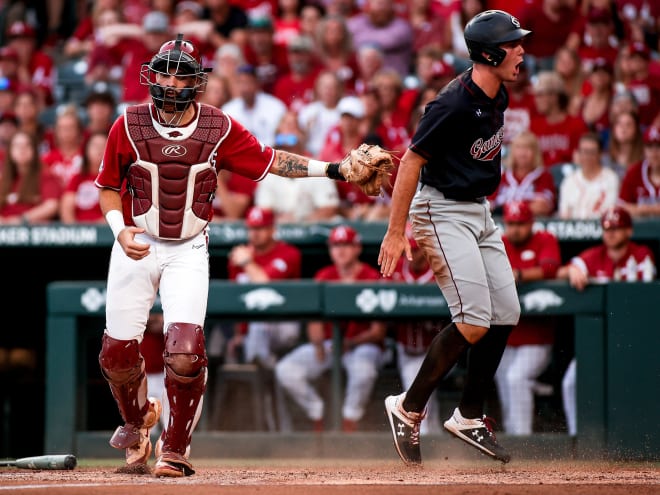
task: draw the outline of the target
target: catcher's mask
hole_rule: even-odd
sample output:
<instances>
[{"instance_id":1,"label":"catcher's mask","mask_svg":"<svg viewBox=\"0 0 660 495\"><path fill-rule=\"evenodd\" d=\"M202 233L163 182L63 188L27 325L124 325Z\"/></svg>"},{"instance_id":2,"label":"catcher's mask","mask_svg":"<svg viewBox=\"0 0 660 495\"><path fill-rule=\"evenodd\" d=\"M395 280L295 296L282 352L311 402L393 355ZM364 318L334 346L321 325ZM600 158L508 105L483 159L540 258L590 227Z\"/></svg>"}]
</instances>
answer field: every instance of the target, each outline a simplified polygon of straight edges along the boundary
<instances>
[{"instance_id":1,"label":"catcher's mask","mask_svg":"<svg viewBox=\"0 0 660 495\"><path fill-rule=\"evenodd\" d=\"M488 10L478 14L467 23L464 30L464 36L471 60L493 66L499 66L506 56L506 52L500 45L524 38L529 35L532 31L522 29L517 18L506 12L499 10Z\"/></svg>"},{"instance_id":2,"label":"catcher's mask","mask_svg":"<svg viewBox=\"0 0 660 495\"><path fill-rule=\"evenodd\" d=\"M189 41L183 39L183 34L178 34L176 39L165 42L151 60L142 64L140 74L140 83L149 87L151 97L155 106L159 109L164 109L170 112L183 112L194 100L198 92L203 92L205 88L207 79L207 74L212 68L203 68L200 55L194 45ZM157 74L172 75L179 77L190 77L191 85L175 91L167 91L172 89L157 83Z\"/></svg>"}]
</instances>

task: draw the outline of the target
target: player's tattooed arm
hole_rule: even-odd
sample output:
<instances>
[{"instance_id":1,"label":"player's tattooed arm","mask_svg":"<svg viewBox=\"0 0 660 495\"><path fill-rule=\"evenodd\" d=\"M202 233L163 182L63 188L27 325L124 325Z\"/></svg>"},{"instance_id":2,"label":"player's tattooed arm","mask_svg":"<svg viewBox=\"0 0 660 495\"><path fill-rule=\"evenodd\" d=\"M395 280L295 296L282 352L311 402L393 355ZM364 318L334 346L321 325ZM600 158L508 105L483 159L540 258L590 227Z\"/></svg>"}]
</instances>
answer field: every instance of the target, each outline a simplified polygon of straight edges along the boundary
<instances>
[{"instance_id":1,"label":"player's tattooed arm","mask_svg":"<svg viewBox=\"0 0 660 495\"><path fill-rule=\"evenodd\" d=\"M296 154L280 150L276 150L275 157L273 164L271 165L270 172L284 177L304 177L308 176L308 172L309 158Z\"/></svg>"}]
</instances>

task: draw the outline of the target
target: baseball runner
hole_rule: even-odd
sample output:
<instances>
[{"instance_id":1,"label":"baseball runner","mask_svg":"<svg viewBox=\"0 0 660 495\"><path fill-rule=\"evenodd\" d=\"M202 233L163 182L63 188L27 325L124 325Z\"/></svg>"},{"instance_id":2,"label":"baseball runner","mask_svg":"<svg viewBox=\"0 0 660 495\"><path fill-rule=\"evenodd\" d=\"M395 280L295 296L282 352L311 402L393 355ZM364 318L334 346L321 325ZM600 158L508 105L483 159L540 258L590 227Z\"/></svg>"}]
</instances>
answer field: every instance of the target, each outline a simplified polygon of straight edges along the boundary
<instances>
[{"instance_id":1,"label":"baseball runner","mask_svg":"<svg viewBox=\"0 0 660 495\"><path fill-rule=\"evenodd\" d=\"M381 245L378 260L383 276L391 276L402 253L411 259L411 249L405 235L406 220L409 215L415 240L425 252L451 313L452 323L441 330L433 340L412 385L400 395L386 397L385 404L397 452L406 464L421 464L419 429L429 397L463 352L469 349L466 382L459 405L443 427L452 434L485 454L503 462L510 461L510 455L497 441L488 418L483 413L483 401L499 363L510 332L520 317L520 306L513 274L502 240L501 232L494 223L486 197L495 191L501 179L501 149L503 133L503 114L509 100L503 82L517 79L524 52L522 41L531 32L521 28L517 19L504 11L488 10L477 15L465 26L464 36L474 65L449 83L425 109L409 148L401 160L393 192L389 225Z\"/></svg>"},{"instance_id":2,"label":"baseball runner","mask_svg":"<svg viewBox=\"0 0 660 495\"><path fill-rule=\"evenodd\" d=\"M155 448L157 458L153 472L156 476L181 477L195 473L189 459L192 434L200 417L207 377L207 359L203 329L209 284L208 224L213 214L212 202L217 183L218 171L224 168L258 181L268 173L289 177L323 176L357 183L373 194L379 194L385 176L393 166L391 157L368 147L357 150L339 163L327 163L271 148L261 143L239 123L219 109L195 102L197 94L204 90L208 69L203 67L197 48L180 34L175 39L164 43L150 61L141 65L140 82L148 87L153 102L128 106L111 128L96 184L100 189L100 206L116 240L112 248L107 281L106 327L102 340L99 362L125 424L116 429L109 444L126 452L126 471L148 472L147 464L152 448L148 433L158 420L162 409L160 401L148 397L143 357L139 350L150 310L159 291L163 311L165 338L165 389L171 412Z\"/></svg>"}]
</instances>

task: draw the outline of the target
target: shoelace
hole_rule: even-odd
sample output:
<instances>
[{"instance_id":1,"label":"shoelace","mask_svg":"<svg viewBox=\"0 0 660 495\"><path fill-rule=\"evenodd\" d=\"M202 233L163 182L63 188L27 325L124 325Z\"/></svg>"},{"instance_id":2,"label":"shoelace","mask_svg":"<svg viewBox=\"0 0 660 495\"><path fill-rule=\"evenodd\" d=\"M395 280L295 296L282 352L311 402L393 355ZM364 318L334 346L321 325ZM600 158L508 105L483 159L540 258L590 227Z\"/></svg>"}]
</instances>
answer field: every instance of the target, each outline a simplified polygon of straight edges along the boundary
<instances>
[{"instance_id":1,"label":"shoelace","mask_svg":"<svg viewBox=\"0 0 660 495\"><path fill-rule=\"evenodd\" d=\"M413 423L411 435L411 444L416 445L420 445L420 430L421 422L426 416L426 408L422 413L412 412L406 412L399 404L399 409L407 419L408 419Z\"/></svg>"}]
</instances>

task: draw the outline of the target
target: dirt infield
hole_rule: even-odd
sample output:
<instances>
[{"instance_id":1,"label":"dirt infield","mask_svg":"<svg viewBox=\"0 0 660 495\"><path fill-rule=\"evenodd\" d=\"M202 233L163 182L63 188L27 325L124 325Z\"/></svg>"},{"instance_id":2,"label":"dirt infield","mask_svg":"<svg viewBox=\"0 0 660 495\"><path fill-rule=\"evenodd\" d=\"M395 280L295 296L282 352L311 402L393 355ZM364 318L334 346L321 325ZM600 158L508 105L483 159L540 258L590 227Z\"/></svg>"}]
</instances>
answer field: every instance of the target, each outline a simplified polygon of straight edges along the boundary
<instances>
[{"instance_id":1,"label":"dirt infield","mask_svg":"<svg viewBox=\"0 0 660 495\"><path fill-rule=\"evenodd\" d=\"M263 460L255 461L215 459L194 460L196 471L195 476L179 479L160 479L147 475L127 475L114 472L119 465L116 461L80 460L77 468L70 471L35 471L5 468L0 471L0 493L18 493L32 495L101 495L159 495L177 493L189 495L243 495L251 493L270 495L316 495L320 494L361 495L437 495L479 494L496 495L544 494L660 495L660 463L624 463L575 461L513 462L505 466L486 459L476 462L431 461L420 468L406 468L400 461L364 460L350 462L345 460Z\"/></svg>"}]
</instances>

